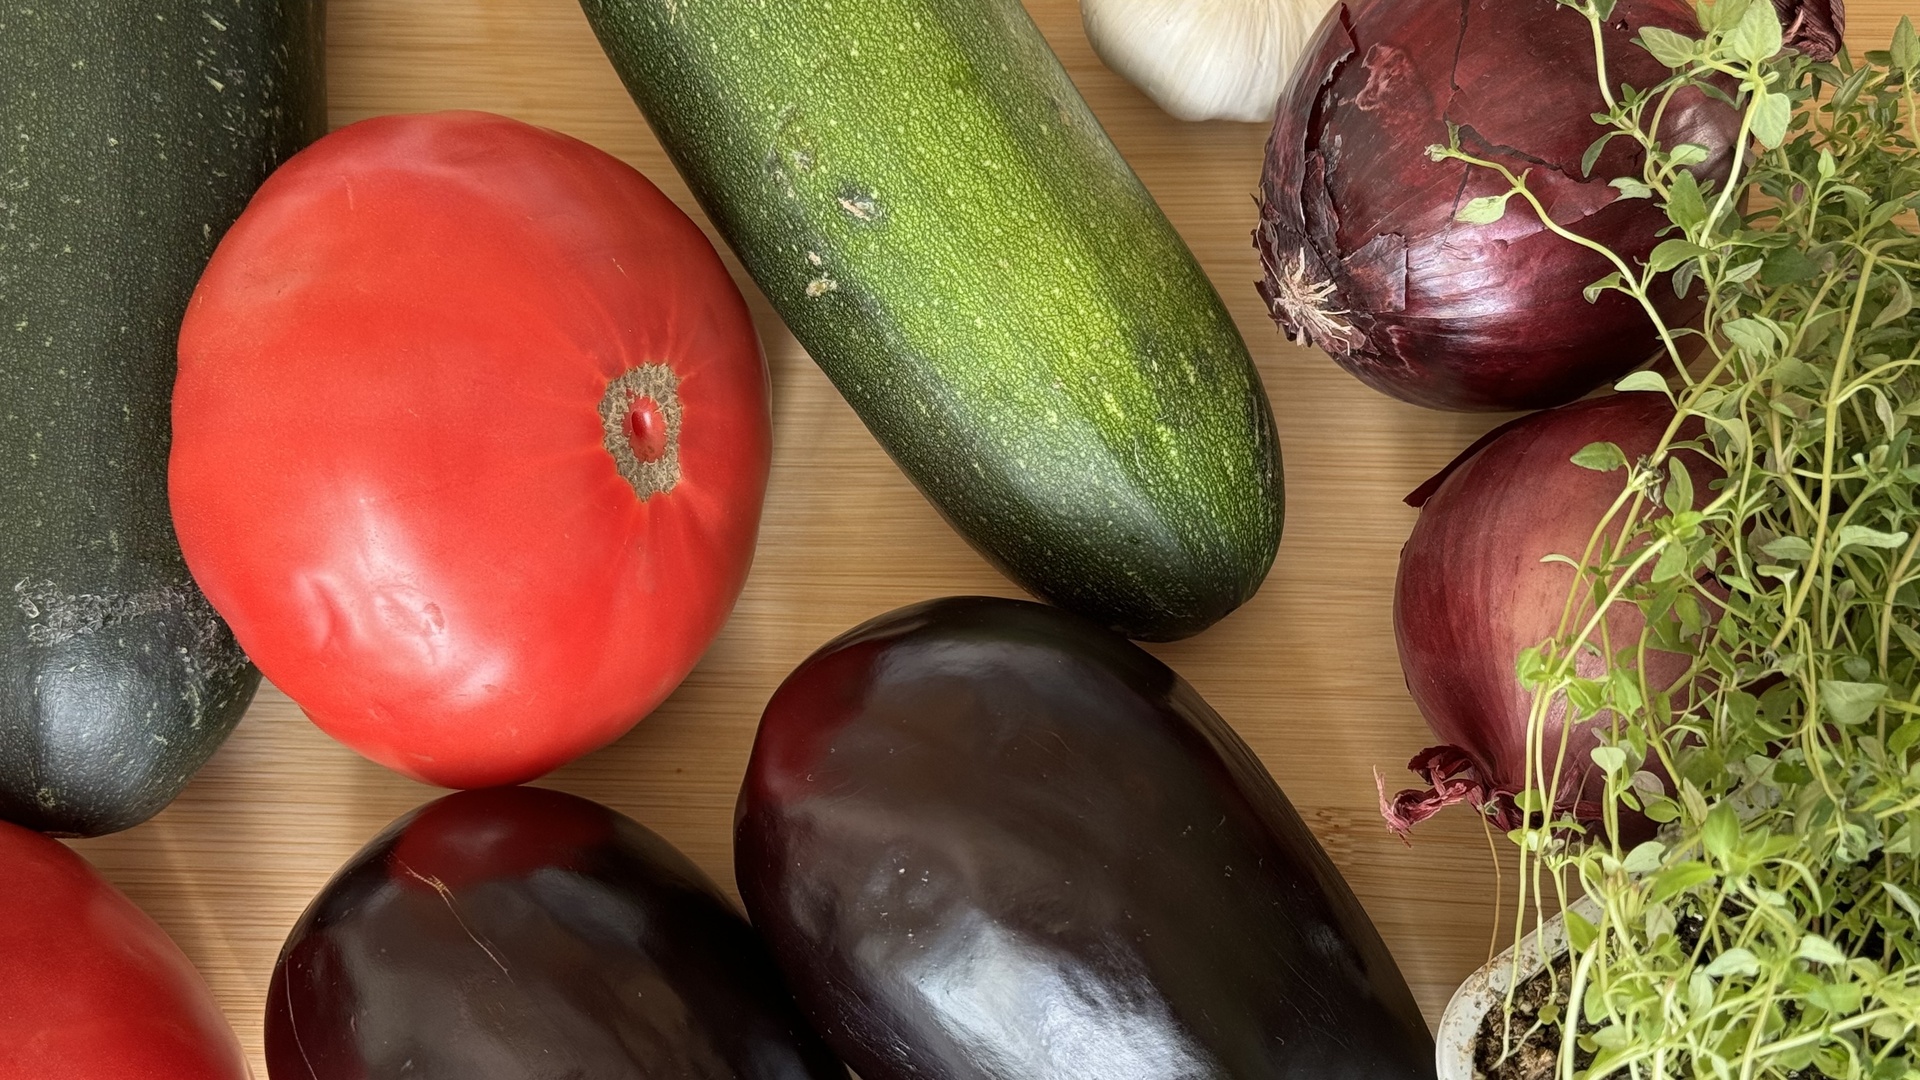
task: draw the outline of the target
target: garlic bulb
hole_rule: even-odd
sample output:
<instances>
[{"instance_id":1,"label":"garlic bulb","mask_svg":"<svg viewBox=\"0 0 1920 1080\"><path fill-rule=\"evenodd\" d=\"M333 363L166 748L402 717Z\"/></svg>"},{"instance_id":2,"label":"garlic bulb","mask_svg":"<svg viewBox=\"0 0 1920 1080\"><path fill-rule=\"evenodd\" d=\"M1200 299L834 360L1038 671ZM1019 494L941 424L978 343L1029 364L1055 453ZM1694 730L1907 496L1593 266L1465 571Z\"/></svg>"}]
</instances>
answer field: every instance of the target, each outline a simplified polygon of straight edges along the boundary
<instances>
[{"instance_id":1,"label":"garlic bulb","mask_svg":"<svg viewBox=\"0 0 1920 1080\"><path fill-rule=\"evenodd\" d=\"M1224 119L1267 123L1304 49L1335 0L1082 0L1081 10L1088 37L1101 59L1175 117L1185 120Z\"/></svg>"}]
</instances>

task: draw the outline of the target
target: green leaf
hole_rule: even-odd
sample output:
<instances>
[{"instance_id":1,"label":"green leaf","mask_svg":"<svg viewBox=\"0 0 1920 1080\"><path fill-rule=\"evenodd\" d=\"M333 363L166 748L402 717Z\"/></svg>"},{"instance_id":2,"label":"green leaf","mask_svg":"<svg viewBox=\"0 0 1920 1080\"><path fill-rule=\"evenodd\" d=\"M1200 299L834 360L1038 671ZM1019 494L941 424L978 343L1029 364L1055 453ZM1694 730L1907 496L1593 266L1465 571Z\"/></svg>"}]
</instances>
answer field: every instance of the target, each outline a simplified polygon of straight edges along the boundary
<instances>
[{"instance_id":1,"label":"green leaf","mask_svg":"<svg viewBox=\"0 0 1920 1080\"><path fill-rule=\"evenodd\" d=\"M1878 328L1888 324L1904 316L1914 308L1914 299L1912 290L1902 275L1894 274L1896 294L1872 321L1872 328Z\"/></svg>"},{"instance_id":2,"label":"green leaf","mask_svg":"<svg viewBox=\"0 0 1920 1080\"><path fill-rule=\"evenodd\" d=\"M1813 549L1810 543L1801 537L1793 536L1782 536L1763 546L1761 550L1770 557L1782 561L1804 561L1811 557Z\"/></svg>"},{"instance_id":3,"label":"green leaf","mask_svg":"<svg viewBox=\"0 0 1920 1080\"><path fill-rule=\"evenodd\" d=\"M1677 919L1669 905L1655 903L1648 903L1643 906L1643 922L1646 941L1654 942L1663 936L1673 934L1677 926ZM1633 863L1636 854L1647 844L1642 844L1629 854L1626 863Z\"/></svg>"},{"instance_id":4,"label":"green leaf","mask_svg":"<svg viewBox=\"0 0 1920 1080\"><path fill-rule=\"evenodd\" d=\"M1653 194L1653 189L1637 179L1622 177L1609 181L1609 186L1616 188L1621 192L1618 199L1633 199L1650 198Z\"/></svg>"},{"instance_id":5,"label":"green leaf","mask_svg":"<svg viewBox=\"0 0 1920 1080\"><path fill-rule=\"evenodd\" d=\"M1769 59L1781 50L1782 42L1782 27L1771 3L1750 3L1725 43L1740 58L1756 63Z\"/></svg>"},{"instance_id":6,"label":"green leaf","mask_svg":"<svg viewBox=\"0 0 1920 1080\"><path fill-rule=\"evenodd\" d=\"M1654 583L1672 581L1686 575L1691 566L1691 560L1688 552L1683 545L1671 544L1661 551L1650 576Z\"/></svg>"},{"instance_id":7,"label":"green leaf","mask_svg":"<svg viewBox=\"0 0 1920 1080\"><path fill-rule=\"evenodd\" d=\"M1609 442L1596 442L1587 445L1573 455L1570 462L1582 468L1599 472L1609 472L1626 467L1629 463L1626 455L1616 444Z\"/></svg>"},{"instance_id":8,"label":"green leaf","mask_svg":"<svg viewBox=\"0 0 1920 1080\"><path fill-rule=\"evenodd\" d=\"M1876 228L1885 224L1906 209L1900 201L1891 200L1874 207L1868 218L1870 228Z\"/></svg>"},{"instance_id":9,"label":"green leaf","mask_svg":"<svg viewBox=\"0 0 1920 1080\"><path fill-rule=\"evenodd\" d=\"M1883 880L1881 886L1916 922L1920 922L1920 902L1892 882Z\"/></svg>"},{"instance_id":10,"label":"green leaf","mask_svg":"<svg viewBox=\"0 0 1920 1080\"><path fill-rule=\"evenodd\" d=\"M1674 295L1679 298L1686 297L1701 265L1698 260L1690 260L1681 264L1673 273L1671 279Z\"/></svg>"},{"instance_id":11,"label":"green leaf","mask_svg":"<svg viewBox=\"0 0 1920 1080\"><path fill-rule=\"evenodd\" d=\"M1500 220L1504 215L1507 202L1513 193L1509 192L1500 195L1478 197L1467 202L1455 215L1456 220L1472 224L1489 224Z\"/></svg>"},{"instance_id":12,"label":"green leaf","mask_svg":"<svg viewBox=\"0 0 1920 1080\"><path fill-rule=\"evenodd\" d=\"M1710 254L1708 250L1685 240L1670 239L1660 243L1649 256L1648 265L1656 273L1666 272L1688 261Z\"/></svg>"},{"instance_id":13,"label":"green leaf","mask_svg":"<svg viewBox=\"0 0 1920 1080\"><path fill-rule=\"evenodd\" d=\"M1665 824L1679 819L1680 813L1677 803L1669 798L1662 798L1655 800L1649 800L1643 812L1648 819L1658 824Z\"/></svg>"},{"instance_id":14,"label":"green leaf","mask_svg":"<svg viewBox=\"0 0 1920 1080\"><path fill-rule=\"evenodd\" d=\"M1726 337L1740 350L1757 359L1772 355L1777 346L1777 338L1769 324L1753 317L1743 317L1726 322L1721 328Z\"/></svg>"},{"instance_id":15,"label":"green leaf","mask_svg":"<svg viewBox=\"0 0 1920 1080\"><path fill-rule=\"evenodd\" d=\"M1910 17L1903 15L1895 31L1890 52L1891 66L1910 75L1920 70L1920 35L1917 36Z\"/></svg>"},{"instance_id":16,"label":"green leaf","mask_svg":"<svg viewBox=\"0 0 1920 1080\"><path fill-rule=\"evenodd\" d=\"M1849 725L1859 724L1870 717L1887 694L1887 687L1881 684L1828 679L1819 684L1820 703L1829 717L1838 724Z\"/></svg>"},{"instance_id":17,"label":"green leaf","mask_svg":"<svg viewBox=\"0 0 1920 1080\"><path fill-rule=\"evenodd\" d=\"M1590 752L1590 757L1607 775L1625 770L1626 752L1618 746L1595 746Z\"/></svg>"},{"instance_id":18,"label":"green leaf","mask_svg":"<svg viewBox=\"0 0 1920 1080\"><path fill-rule=\"evenodd\" d=\"M1781 358L1770 373L1772 378L1780 387L1791 386L1818 393L1823 396L1830 378L1829 372L1809 365L1792 356ZM1789 404L1788 413L1803 420L1807 419L1815 404L1799 394L1789 391L1776 394L1776 400Z\"/></svg>"},{"instance_id":19,"label":"green leaf","mask_svg":"<svg viewBox=\"0 0 1920 1080\"><path fill-rule=\"evenodd\" d=\"M1622 868L1630 873L1649 873L1659 868L1665 852L1664 846L1658 840L1649 840L1638 845L1631 850L1623 861Z\"/></svg>"},{"instance_id":20,"label":"green leaf","mask_svg":"<svg viewBox=\"0 0 1920 1080\"><path fill-rule=\"evenodd\" d=\"M1755 259L1730 270L1725 274L1724 279L1728 284L1737 284L1745 282L1755 276L1764 264L1764 259Z\"/></svg>"},{"instance_id":21,"label":"green leaf","mask_svg":"<svg viewBox=\"0 0 1920 1080\"><path fill-rule=\"evenodd\" d=\"M1885 1016L1875 1021L1868 1029L1877 1037L1888 1042L1904 1037L1908 1031L1908 1025L1894 1016ZM1894 1069L1885 1073L1892 1080L1899 1080L1902 1070ZM1920 1080L1915 1072L1907 1071L1905 1075L1906 1080Z\"/></svg>"},{"instance_id":22,"label":"green leaf","mask_svg":"<svg viewBox=\"0 0 1920 1080\"><path fill-rule=\"evenodd\" d=\"M1592 143L1583 154L1580 174L1584 177L1590 177L1594 166L1607 145L1615 137L1624 133L1616 129L1603 134Z\"/></svg>"},{"instance_id":23,"label":"green leaf","mask_svg":"<svg viewBox=\"0 0 1920 1080\"><path fill-rule=\"evenodd\" d=\"M1697 90L1707 97L1724 105L1731 109L1739 109L1738 105L1726 91L1710 82L1698 82L1693 85Z\"/></svg>"},{"instance_id":24,"label":"green leaf","mask_svg":"<svg viewBox=\"0 0 1920 1080\"><path fill-rule=\"evenodd\" d=\"M1834 1015L1847 1015L1858 1011L1864 996L1863 988L1854 983L1818 983L1804 991L1806 999L1816 1007ZM1843 1071L1827 1075L1845 1075L1843 1066Z\"/></svg>"},{"instance_id":25,"label":"green leaf","mask_svg":"<svg viewBox=\"0 0 1920 1080\"><path fill-rule=\"evenodd\" d=\"M1899 727L1888 739L1886 746L1888 753L1897 757L1905 754L1908 749L1920 742L1920 720L1911 720Z\"/></svg>"},{"instance_id":26,"label":"green leaf","mask_svg":"<svg viewBox=\"0 0 1920 1080\"><path fill-rule=\"evenodd\" d=\"M1585 287L1583 294L1587 303L1594 303L1605 290L1622 288L1623 279L1618 272L1613 272Z\"/></svg>"},{"instance_id":27,"label":"green leaf","mask_svg":"<svg viewBox=\"0 0 1920 1080\"><path fill-rule=\"evenodd\" d=\"M1797 247L1782 247L1776 249L1767 256L1760 278L1762 284L1774 288L1807 280L1821 273L1820 266ZM1700 214L1704 220L1704 208Z\"/></svg>"},{"instance_id":28,"label":"green leaf","mask_svg":"<svg viewBox=\"0 0 1920 1080\"><path fill-rule=\"evenodd\" d=\"M1782 386L1816 389L1824 389L1827 381L1826 377L1796 357L1788 356L1783 358L1770 370L1771 377Z\"/></svg>"},{"instance_id":29,"label":"green leaf","mask_svg":"<svg viewBox=\"0 0 1920 1080\"><path fill-rule=\"evenodd\" d=\"M1695 501L1695 494L1690 474L1679 457L1675 456L1668 459L1668 480L1663 493L1663 502L1669 512L1676 515L1692 508Z\"/></svg>"},{"instance_id":30,"label":"green leaf","mask_svg":"<svg viewBox=\"0 0 1920 1080\"><path fill-rule=\"evenodd\" d=\"M1615 707L1629 711L1636 711L1642 707L1644 703L1639 689L1637 676L1627 667L1616 667L1608 673L1607 680L1612 701Z\"/></svg>"},{"instance_id":31,"label":"green leaf","mask_svg":"<svg viewBox=\"0 0 1920 1080\"><path fill-rule=\"evenodd\" d=\"M1669 154L1670 163L1676 167L1687 167L1705 162L1710 156L1709 151L1703 146L1691 143L1681 143L1672 148Z\"/></svg>"},{"instance_id":32,"label":"green leaf","mask_svg":"<svg viewBox=\"0 0 1920 1080\"><path fill-rule=\"evenodd\" d=\"M1804 784L1812 780L1812 772L1802 765L1785 762L1776 762L1773 771L1773 778L1776 783L1791 785Z\"/></svg>"},{"instance_id":33,"label":"green leaf","mask_svg":"<svg viewBox=\"0 0 1920 1080\"><path fill-rule=\"evenodd\" d=\"M1802 936L1796 950L1795 957L1830 966L1844 964L1847 958L1845 954L1829 940L1817 934L1808 933Z\"/></svg>"},{"instance_id":34,"label":"green leaf","mask_svg":"<svg viewBox=\"0 0 1920 1080\"><path fill-rule=\"evenodd\" d=\"M1698 633L1706 624L1706 618L1699 601L1690 595L1681 595L1676 599L1675 612L1685 636L1690 637Z\"/></svg>"},{"instance_id":35,"label":"green leaf","mask_svg":"<svg viewBox=\"0 0 1920 1080\"><path fill-rule=\"evenodd\" d=\"M1521 649L1516 658L1516 679L1521 686L1530 690L1538 688L1545 681L1547 670L1547 663L1539 646L1533 646Z\"/></svg>"},{"instance_id":36,"label":"green leaf","mask_svg":"<svg viewBox=\"0 0 1920 1080\"><path fill-rule=\"evenodd\" d=\"M1565 912L1564 923L1569 943L1576 952L1584 952L1590 948L1598 938L1598 928L1576 911L1569 910Z\"/></svg>"},{"instance_id":37,"label":"green leaf","mask_svg":"<svg viewBox=\"0 0 1920 1080\"><path fill-rule=\"evenodd\" d=\"M1690 172L1683 171L1677 174L1671 186L1666 208L1669 219L1683 230L1696 229L1705 222L1707 215L1705 203L1697 182Z\"/></svg>"},{"instance_id":38,"label":"green leaf","mask_svg":"<svg viewBox=\"0 0 1920 1080\"><path fill-rule=\"evenodd\" d=\"M1740 823L1731 805L1726 803L1718 803L1708 814L1701 828L1702 845L1706 852L1717 860L1724 861L1735 851L1740 835Z\"/></svg>"},{"instance_id":39,"label":"green leaf","mask_svg":"<svg viewBox=\"0 0 1920 1080\"><path fill-rule=\"evenodd\" d=\"M1863 66L1856 70L1837 87L1829 102L1828 108L1835 113L1843 112L1851 108L1865 85L1868 77L1875 72L1871 66Z\"/></svg>"},{"instance_id":40,"label":"green leaf","mask_svg":"<svg viewBox=\"0 0 1920 1080\"><path fill-rule=\"evenodd\" d=\"M1769 403L1770 407L1783 415L1792 417L1803 422L1807 421L1813 413L1814 403L1802 395L1791 392L1783 392L1775 395Z\"/></svg>"},{"instance_id":41,"label":"green leaf","mask_svg":"<svg viewBox=\"0 0 1920 1080\"><path fill-rule=\"evenodd\" d=\"M1610 1023L1592 1032L1589 1037L1594 1046L1609 1049L1619 1049L1628 1046L1632 1040L1631 1033L1627 1027L1614 1023Z\"/></svg>"},{"instance_id":42,"label":"green leaf","mask_svg":"<svg viewBox=\"0 0 1920 1080\"><path fill-rule=\"evenodd\" d=\"M1888 549L1900 547L1910 538L1906 531L1888 532L1857 525L1849 525L1840 529L1837 535L1836 552L1852 547L1862 547Z\"/></svg>"},{"instance_id":43,"label":"green leaf","mask_svg":"<svg viewBox=\"0 0 1920 1080\"><path fill-rule=\"evenodd\" d=\"M1604 709L1606 704L1604 683L1595 679L1575 678L1568 681L1565 691L1569 702L1573 705L1577 714L1585 716L1595 715Z\"/></svg>"},{"instance_id":44,"label":"green leaf","mask_svg":"<svg viewBox=\"0 0 1920 1080\"><path fill-rule=\"evenodd\" d=\"M1728 950L1715 957L1705 970L1710 977L1720 978L1734 974L1750 976L1756 975L1759 970L1758 960L1752 952L1744 948L1736 947Z\"/></svg>"},{"instance_id":45,"label":"green leaf","mask_svg":"<svg viewBox=\"0 0 1920 1080\"><path fill-rule=\"evenodd\" d=\"M1649 25L1641 30L1639 43L1661 63L1672 70L1688 66L1698 51L1698 42L1671 30Z\"/></svg>"},{"instance_id":46,"label":"green leaf","mask_svg":"<svg viewBox=\"0 0 1920 1080\"><path fill-rule=\"evenodd\" d=\"M1792 115L1792 102L1786 95L1756 89L1756 99L1752 106L1752 132L1757 141L1769 149L1777 148L1785 139ZM1749 10L1764 11L1772 18L1771 5L1756 4Z\"/></svg>"},{"instance_id":47,"label":"green leaf","mask_svg":"<svg viewBox=\"0 0 1920 1080\"><path fill-rule=\"evenodd\" d=\"M1702 4L1696 6L1697 20L1703 30L1723 30L1730 29L1738 25L1745 13L1749 0L1718 0L1718 3Z\"/></svg>"},{"instance_id":48,"label":"green leaf","mask_svg":"<svg viewBox=\"0 0 1920 1080\"><path fill-rule=\"evenodd\" d=\"M1713 978L1704 971L1696 969L1689 977L1687 996L1689 1007L1696 1012L1704 1012L1712 1006L1715 988Z\"/></svg>"},{"instance_id":49,"label":"green leaf","mask_svg":"<svg viewBox=\"0 0 1920 1080\"><path fill-rule=\"evenodd\" d=\"M1652 391L1665 392L1669 389L1665 378L1654 371L1644 370L1634 372L1614 383L1614 390L1621 392Z\"/></svg>"},{"instance_id":50,"label":"green leaf","mask_svg":"<svg viewBox=\"0 0 1920 1080\"><path fill-rule=\"evenodd\" d=\"M1649 892L1651 900L1664 901L1674 896L1715 880L1718 876L1715 870L1707 864L1697 861L1687 861L1667 867L1653 876Z\"/></svg>"},{"instance_id":51,"label":"green leaf","mask_svg":"<svg viewBox=\"0 0 1920 1080\"><path fill-rule=\"evenodd\" d=\"M1888 854L1898 855L1905 854L1910 855L1920 851L1920 823L1907 821L1886 842L1884 849Z\"/></svg>"}]
</instances>

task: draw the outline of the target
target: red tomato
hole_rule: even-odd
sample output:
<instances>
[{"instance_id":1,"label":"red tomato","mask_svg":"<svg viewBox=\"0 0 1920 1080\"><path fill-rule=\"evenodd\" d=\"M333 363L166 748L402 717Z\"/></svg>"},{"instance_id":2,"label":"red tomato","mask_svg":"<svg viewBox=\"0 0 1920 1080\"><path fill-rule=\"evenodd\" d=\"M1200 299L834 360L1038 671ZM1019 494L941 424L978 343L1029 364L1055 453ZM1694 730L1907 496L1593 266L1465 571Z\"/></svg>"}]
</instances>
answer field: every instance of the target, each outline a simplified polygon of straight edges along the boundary
<instances>
[{"instance_id":1,"label":"red tomato","mask_svg":"<svg viewBox=\"0 0 1920 1080\"><path fill-rule=\"evenodd\" d=\"M0 822L0 1080L246 1080L250 1073L236 1037L198 972L158 925L64 845L23 828Z\"/></svg>"},{"instance_id":2,"label":"red tomato","mask_svg":"<svg viewBox=\"0 0 1920 1080\"><path fill-rule=\"evenodd\" d=\"M488 114L446 113L373 119L328 135L273 174L221 242L195 293L182 331L169 482L174 518L189 568L254 662L324 730L368 757L418 779L461 788L528 780L621 735L675 689L721 627L749 570L771 454L766 366L744 300L701 230L637 171L565 135Z\"/></svg>"}]
</instances>

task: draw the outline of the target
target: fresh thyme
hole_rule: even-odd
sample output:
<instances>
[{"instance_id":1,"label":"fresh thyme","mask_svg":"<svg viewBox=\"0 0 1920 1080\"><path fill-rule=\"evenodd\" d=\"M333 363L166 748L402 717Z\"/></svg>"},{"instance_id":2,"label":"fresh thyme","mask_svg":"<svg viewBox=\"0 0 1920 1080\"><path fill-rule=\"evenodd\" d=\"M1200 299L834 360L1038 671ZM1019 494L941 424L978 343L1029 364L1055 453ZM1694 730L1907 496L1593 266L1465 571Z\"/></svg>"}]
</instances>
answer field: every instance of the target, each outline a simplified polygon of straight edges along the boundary
<instances>
[{"instance_id":1,"label":"fresh thyme","mask_svg":"<svg viewBox=\"0 0 1920 1080\"><path fill-rule=\"evenodd\" d=\"M1557 637L1518 658L1518 675L1535 693L1522 826L1508 835L1522 849L1522 903L1560 912L1582 891L1598 915L1567 914L1571 950L1558 1077L1920 1080L1920 542L1920 448L1913 444L1920 403L1920 159L1914 141L1920 38L1903 18L1888 50L1819 64L1782 47L1781 26L1768 0L1723 0L1698 5L1700 39L1649 27L1638 41L1673 72L1655 88L1609 87L1599 28L1613 0L1561 0L1591 21L1606 110L1587 169L1610 139L1632 139L1645 151L1642 173L1613 180L1621 198L1656 199L1673 227L1642 265L1553 223L1519 174L1448 145L1430 153L1504 175L1509 191L1465 205L1462 221L1494 221L1518 198L1552 230L1609 258L1617 270L1588 291L1618 290L1640 302L1660 327L1675 376L1630 375L1621 391L1668 393L1678 413L1659 451L1632 463L1611 443L1588 447L1575 462L1625 474L1622 492L1583 552L1562 553L1580 571ZM1588 766L1541 742L1547 707L1559 697L1612 732L1591 758L1608 779L1603 823L1544 813ZM1707 148L1659 142L1660 119L1677 93L1720 96L1743 117L1729 180L1718 184L1695 175ZM1662 324L1650 298L1661 288L1694 289L1705 301L1703 321L1689 328ZM1670 686L1649 685L1639 659L1650 649L1693 656L1691 670ZM1637 641L1611 640L1603 611L1617 602L1638 605L1647 625ZM1658 838L1629 847L1620 827L1635 814L1660 824ZM1602 678L1579 678L1573 661L1584 653L1612 658Z\"/></svg>"}]
</instances>

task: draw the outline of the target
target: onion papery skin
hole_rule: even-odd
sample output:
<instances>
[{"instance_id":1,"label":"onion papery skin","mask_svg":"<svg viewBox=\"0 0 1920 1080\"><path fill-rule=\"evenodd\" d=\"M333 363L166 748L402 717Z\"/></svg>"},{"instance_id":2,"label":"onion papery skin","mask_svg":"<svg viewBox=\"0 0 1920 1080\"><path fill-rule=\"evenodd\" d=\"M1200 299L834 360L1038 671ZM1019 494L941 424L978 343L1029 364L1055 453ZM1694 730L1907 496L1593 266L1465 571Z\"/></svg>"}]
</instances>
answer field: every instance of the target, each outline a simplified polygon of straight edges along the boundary
<instances>
[{"instance_id":1,"label":"onion papery skin","mask_svg":"<svg viewBox=\"0 0 1920 1080\"><path fill-rule=\"evenodd\" d=\"M1358 0L1332 9L1278 107L1263 171L1257 242L1266 276L1258 287L1274 319L1294 340L1318 346L1363 382L1400 399L1440 410L1544 409L1576 399L1653 358L1659 340L1642 307L1616 291L1588 304L1583 289L1615 269L1604 257L1550 232L1518 197L1498 222L1475 226L1454 219L1469 199L1503 193L1506 182L1491 169L1429 159L1427 147L1449 143L1448 123L1458 125L1462 150L1520 172L1556 222L1634 261L1645 258L1669 223L1653 200L1619 198L1609 179L1641 173L1642 153L1629 139L1615 138L1583 179L1582 154L1604 131L1589 115L1606 109L1596 81L1593 36L1585 17L1550 0ZM1651 88L1668 71L1630 39L1649 24L1698 36L1693 10L1684 0L1620 0L1603 32L1612 82ZM1735 110L1694 90L1671 101L1660 133L1663 144L1696 143L1709 151L1696 176L1724 180L1739 127ZM1693 321L1700 303L1658 286L1656 304L1670 326Z\"/></svg>"},{"instance_id":2,"label":"onion papery skin","mask_svg":"<svg viewBox=\"0 0 1920 1080\"><path fill-rule=\"evenodd\" d=\"M1845 12L1843 0L1771 0L1783 28L1783 37L1786 45L1819 62L1831 61L1844 48Z\"/></svg>"},{"instance_id":3,"label":"onion papery skin","mask_svg":"<svg viewBox=\"0 0 1920 1080\"><path fill-rule=\"evenodd\" d=\"M1638 392L1603 397L1526 417L1493 432L1410 498L1422 512L1402 552L1394 599L1395 636L1409 692L1441 745L1425 750L1409 764L1432 788L1382 796L1382 812L1400 834L1452 802L1467 802L1509 829L1522 823L1513 798L1526 784L1526 737L1533 694L1519 683L1515 663L1521 651L1556 638L1575 577L1570 565L1541 561L1552 553L1580 560L1599 521L1623 490L1625 471L1599 472L1576 465L1569 459L1592 442L1613 442L1633 461L1652 452L1674 417L1672 406L1662 393ZM1590 757L1610 722L1603 716L1573 725L1567 744L1556 810L1590 823L1598 819L1604 779ZM1669 687L1686 675L1690 657L1649 649L1644 669L1649 687ZM1608 609L1607 628L1615 649L1637 640L1645 623L1635 604L1621 600ZM1719 469L1693 451L1680 451L1700 506L1710 500ZM1541 739L1548 768L1557 757L1568 714L1564 697L1551 704ZM1602 676L1606 667L1597 655L1576 662L1582 677ZM1629 833L1651 832L1645 821L1622 822ZM1689 424L1680 436L1698 435Z\"/></svg>"}]
</instances>

